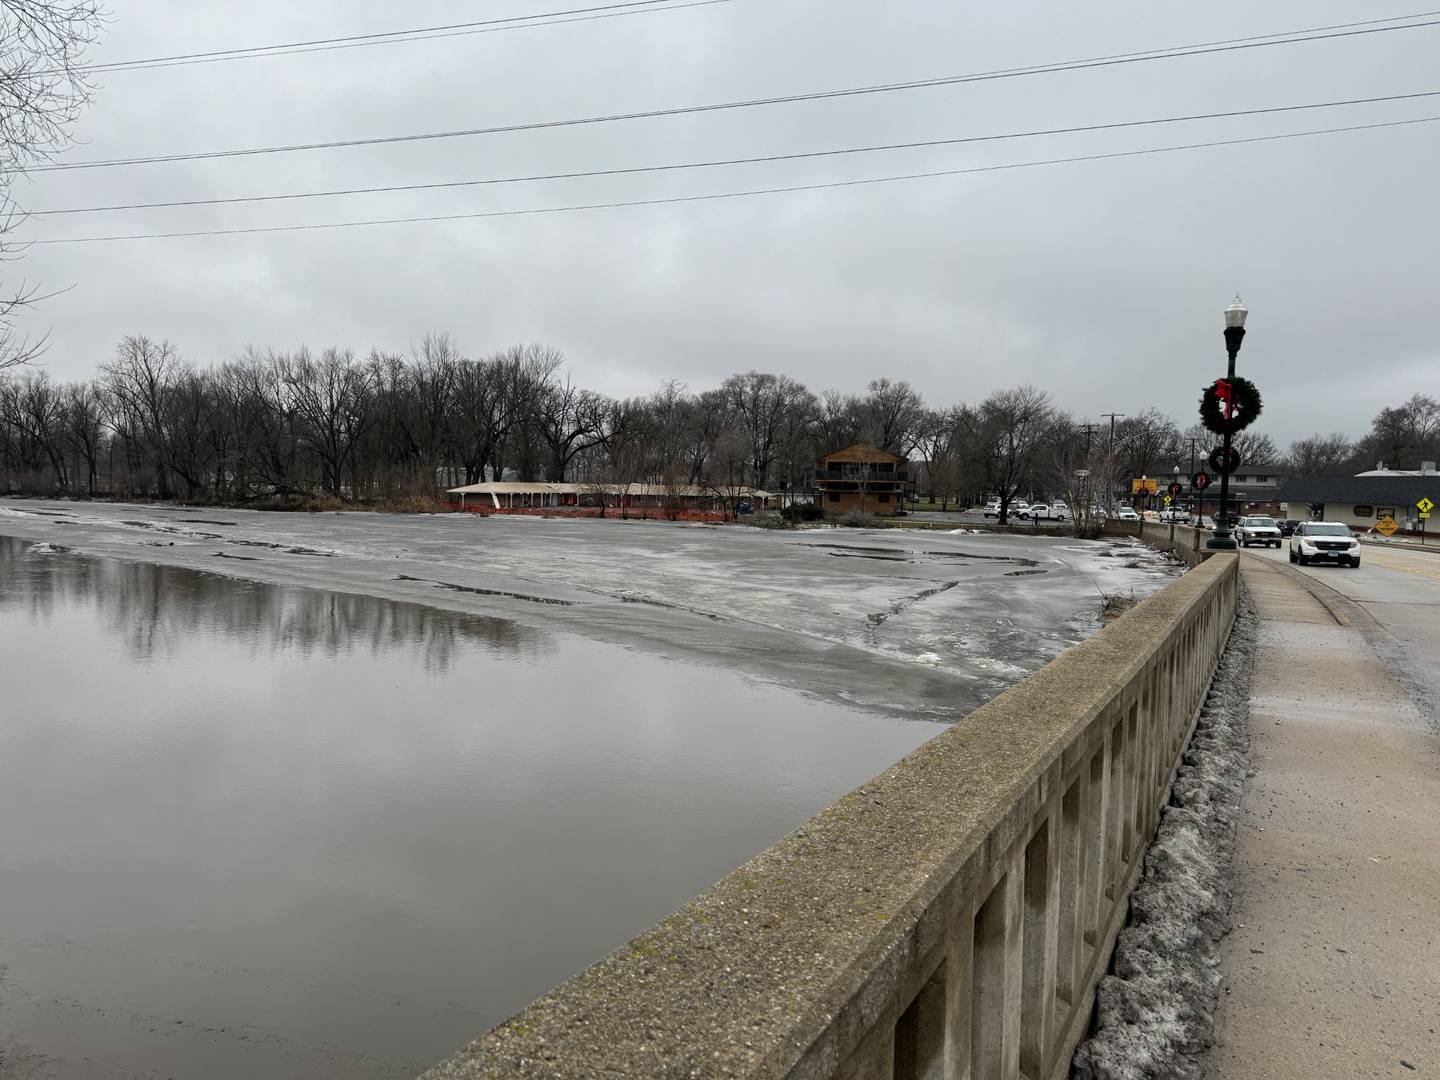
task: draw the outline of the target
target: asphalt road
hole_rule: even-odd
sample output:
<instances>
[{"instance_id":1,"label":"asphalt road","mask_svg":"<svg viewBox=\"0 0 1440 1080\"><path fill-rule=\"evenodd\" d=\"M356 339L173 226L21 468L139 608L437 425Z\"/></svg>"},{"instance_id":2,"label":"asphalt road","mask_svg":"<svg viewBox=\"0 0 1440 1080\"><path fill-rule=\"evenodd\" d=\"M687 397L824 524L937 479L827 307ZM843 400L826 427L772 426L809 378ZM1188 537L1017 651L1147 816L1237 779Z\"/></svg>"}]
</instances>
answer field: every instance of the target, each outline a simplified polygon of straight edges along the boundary
<instances>
[{"instance_id":1,"label":"asphalt road","mask_svg":"<svg viewBox=\"0 0 1440 1080\"><path fill-rule=\"evenodd\" d=\"M1417 550L1364 545L1359 568L1328 566L1296 567L1301 573L1323 583L1359 606L1376 621L1382 634L1373 641L1387 667L1415 696L1417 704L1433 723L1440 727L1440 602L1440 550L1434 553ZM1251 556L1288 562L1288 540L1282 549L1248 549Z\"/></svg>"}]
</instances>

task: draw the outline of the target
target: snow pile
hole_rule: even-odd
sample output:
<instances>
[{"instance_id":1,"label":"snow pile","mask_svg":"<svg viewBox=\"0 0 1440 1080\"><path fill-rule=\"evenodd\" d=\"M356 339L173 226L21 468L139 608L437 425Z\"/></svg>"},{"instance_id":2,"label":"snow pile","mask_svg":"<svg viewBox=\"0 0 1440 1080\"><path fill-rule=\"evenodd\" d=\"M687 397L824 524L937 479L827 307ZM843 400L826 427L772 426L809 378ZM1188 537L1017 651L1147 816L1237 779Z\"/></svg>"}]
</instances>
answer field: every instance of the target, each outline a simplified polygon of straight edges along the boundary
<instances>
[{"instance_id":1,"label":"snow pile","mask_svg":"<svg viewBox=\"0 0 1440 1080\"><path fill-rule=\"evenodd\" d=\"M1130 924L1119 934L1110 975L1103 977L1097 990L1095 1034L1075 1054L1071 1076L1080 1080L1193 1080L1204 1074L1204 1053L1211 1044L1221 982L1219 941L1229 929L1237 823L1248 770L1250 691L1255 659L1257 619L1250 597L1242 595L1237 619L1146 860L1145 871L1132 896Z\"/></svg>"}]
</instances>

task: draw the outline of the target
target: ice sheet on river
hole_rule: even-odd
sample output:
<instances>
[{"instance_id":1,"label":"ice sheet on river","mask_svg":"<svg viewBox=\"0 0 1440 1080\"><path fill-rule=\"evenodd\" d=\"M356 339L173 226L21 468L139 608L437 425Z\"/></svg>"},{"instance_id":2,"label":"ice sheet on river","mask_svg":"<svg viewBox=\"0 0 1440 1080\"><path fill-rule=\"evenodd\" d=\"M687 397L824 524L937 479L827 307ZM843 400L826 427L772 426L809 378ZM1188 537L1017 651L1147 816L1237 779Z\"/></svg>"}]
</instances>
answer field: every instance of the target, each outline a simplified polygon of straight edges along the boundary
<instances>
[{"instance_id":1,"label":"ice sheet on river","mask_svg":"<svg viewBox=\"0 0 1440 1080\"><path fill-rule=\"evenodd\" d=\"M263 581L394 598L503 617L524 625L612 641L680 659L719 665L870 710L945 720L964 714L1098 628L1101 593L1134 592L1138 599L1161 586L1176 572L1163 558L1131 542L939 532L830 529L786 532L640 521L372 514L284 514L158 506L7 500L0 504L0 532L88 554L159 562Z\"/></svg>"}]
</instances>

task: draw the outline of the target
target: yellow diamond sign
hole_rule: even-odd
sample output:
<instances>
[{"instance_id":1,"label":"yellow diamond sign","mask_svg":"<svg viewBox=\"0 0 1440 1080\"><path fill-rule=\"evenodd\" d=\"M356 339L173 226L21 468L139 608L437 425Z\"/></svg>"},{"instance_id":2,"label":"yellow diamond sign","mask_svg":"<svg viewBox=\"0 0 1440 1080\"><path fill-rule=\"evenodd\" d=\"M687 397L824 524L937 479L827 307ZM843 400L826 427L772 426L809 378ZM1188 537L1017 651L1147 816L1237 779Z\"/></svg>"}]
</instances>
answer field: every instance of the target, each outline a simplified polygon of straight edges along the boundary
<instances>
[{"instance_id":1,"label":"yellow diamond sign","mask_svg":"<svg viewBox=\"0 0 1440 1080\"><path fill-rule=\"evenodd\" d=\"M1375 528L1387 537L1392 536L1400 527L1393 517L1383 517L1377 523Z\"/></svg>"},{"instance_id":2,"label":"yellow diamond sign","mask_svg":"<svg viewBox=\"0 0 1440 1080\"><path fill-rule=\"evenodd\" d=\"M1424 497L1416 504L1418 509L1423 513L1428 514L1433 509L1435 504L1428 497Z\"/></svg>"}]
</instances>

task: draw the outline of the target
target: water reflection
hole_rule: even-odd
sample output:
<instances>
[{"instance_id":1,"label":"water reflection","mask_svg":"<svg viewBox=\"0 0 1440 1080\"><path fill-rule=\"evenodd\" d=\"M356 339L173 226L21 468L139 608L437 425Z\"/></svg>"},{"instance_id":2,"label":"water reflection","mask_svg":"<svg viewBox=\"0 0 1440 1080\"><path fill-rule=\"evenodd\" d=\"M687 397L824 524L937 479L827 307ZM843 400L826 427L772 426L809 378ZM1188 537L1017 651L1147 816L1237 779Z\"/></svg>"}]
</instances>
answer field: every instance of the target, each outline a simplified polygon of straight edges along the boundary
<instances>
[{"instance_id":1,"label":"water reflection","mask_svg":"<svg viewBox=\"0 0 1440 1080\"><path fill-rule=\"evenodd\" d=\"M255 584L196 572L59 554L0 539L0 1079L19 1059L44 1080L166 1076L212 1080L382 1079L416 1073L649 925L828 803L933 735L936 727L852 712L751 682L734 672L661 661L636 650L408 604Z\"/></svg>"},{"instance_id":2,"label":"water reflection","mask_svg":"<svg viewBox=\"0 0 1440 1080\"><path fill-rule=\"evenodd\" d=\"M296 657L380 654L399 650L419 657L430 673L447 673L461 647L477 646L530 661L543 660L555 651L550 634L505 620L383 600L361 595L262 585L176 567L77 557L56 548L0 535L0 611L17 608L36 618L49 618L59 606L94 606L103 626L123 642L127 655L134 660L172 659L196 636L219 638L255 653Z\"/></svg>"}]
</instances>

